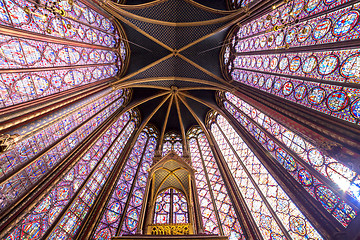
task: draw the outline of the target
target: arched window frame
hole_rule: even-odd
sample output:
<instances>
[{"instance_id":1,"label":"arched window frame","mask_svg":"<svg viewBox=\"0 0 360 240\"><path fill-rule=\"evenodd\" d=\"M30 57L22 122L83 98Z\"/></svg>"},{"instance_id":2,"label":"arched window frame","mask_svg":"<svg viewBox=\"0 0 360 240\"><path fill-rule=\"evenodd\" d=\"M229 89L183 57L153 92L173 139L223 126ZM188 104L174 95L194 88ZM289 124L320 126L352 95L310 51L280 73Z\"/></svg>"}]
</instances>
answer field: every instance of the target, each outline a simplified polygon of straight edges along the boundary
<instances>
[{"instance_id":1,"label":"arched window frame","mask_svg":"<svg viewBox=\"0 0 360 240\"><path fill-rule=\"evenodd\" d=\"M34 99L51 98L58 96L63 96L62 91L72 92L74 88L81 89L105 82L117 75L119 76L125 72L129 61L129 46L123 29L117 21L112 22L106 18L113 18L93 5L88 4L87 1L75 1L70 6L66 0L56 4L54 13L49 10L48 1L41 1L37 3L30 1L24 1L20 3L16 0L10 1L8 6L1 0L0 7L5 10L1 13L9 23L4 20L0 25L1 32L12 37L4 37L7 44L1 44L1 50L0 57L4 66L0 71L0 91L2 96L0 108L13 105L19 106L23 103ZM105 30L97 26L98 22L94 20L95 23L85 23L85 13L91 13L92 17L97 17L112 26L115 45L110 47L95 45L87 39L84 32L84 40L78 36L79 29L76 28L78 24L85 24L88 31L102 31L106 36ZM62 26L79 38L73 39L64 36L56 35L51 26L46 29L47 23L41 22L43 18L48 19L58 19L65 22ZM23 65L3 59L20 50L25 51L18 60L23 62ZM101 51L109 51L115 54L114 64L108 63L105 56L101 57ZM60 59L59 51L69 52L73 55ZM12 23L13 14L18 14L17 20L19 24ZM97 61L88 62L91 54L96 55ZM54 58L53 60L46 60L50 52ZM120 68L115 72L106 68L111 68ZM75 56L81 60L72 62ZM53 45L45 44L50 39ZM97 70L96 77L90 74ZM38 22L42 27L34 27ZM80 13L76 15L75 7ZM36 55L41 60L35 60ZM7 62L9 62L10 66L5 66ZM29 57L30 52L34 58ZM11 12L7 8L11 6ZM114 37L120 34L120 38ZM31 60L33 64L27 63ZM11 59L15 59L14 55Z\"/></svg>"},{"instance_id":2,"label":"arched window frame","mask_svg":"<svg viewBox=\"0 0 360 240\"><path fill-rule=\"evenodd\" d=\"M238 188L251 212L259 230L265 238L279 236L283 235L289 238L301 235L309 234L318 239L322 239L318 232L313 228L311 224L302 214L291 200L267 171L257 157L241 138L226 119L222 116L213 111L208 113L206 122L223 156L229 170L234 178ZM259 172L255 171L254 173L250 172L255 170L248 169L251 164L256 164L253 166L259 166L261 170L261 174L266 174L267 178L277 190L276 192L282 196L279 201L283 201L284 197L291 207L293 216L286 219L278 209L274 208L277 199L266 191L268 186L260 182L261 178L258 177ZM218 118L222 119L221 124L216 123ZM253 205L253 201L262 203L261 205L257 204ZM231 140L228 138L224 131L228 132ZM255 213L261 208L260 215ZM247 191L252 191L251 198ZM223 132L222 128L226 128ZM295 229L295 225L299 227ZM286 223L287 219L290 221ZM301 221L302 223L298 225ZM305 230L305 225L307 229Z\"/></svg>"},{"instance_id":3,"label":"arched window frame","mask_svg":"<svg viewBox=\"0 0 360 240\"><path fill-rule=\"evenodd\" d=\"M138 115L135 111L131 110L114 119L113 121L88 149L81 154L76 160L70 169L66 171L62 178L58 178L46 194L39 200L35 206L30 207L25 215L20 219L21 223L14 227L3 236L16 238L19 236L26 236L30 238L40 238L46 236L52 237L57 236L74 236L93 205L99 193L127 142L135 129L136 124L138 124ZM50 223L44 221L48 213L51 214ZM70 185L71 189L66 190L66 185Z\"/></svg>"},{"instance_id":4,"label":"arched window frame","mask_svg":"<svg viewBox=\"0 0 360 240\"><path fill-rule=\"evenodd\" d=\"M9 198L2 200L1 211L4 212L18 199L26 194L26 190L36 186L43 177L50 172L57 166L98 127L117 110L123 106L129 99L130 90L125 89L121 89L110 93L107 91L99 97L94 100L90 98L91 102L86 102L85 106L81 106L68 113L42 125L42 128L22 135L22 139L11 147L13 148L4 153L0 154L0 158L4 164L1 165L2 171L2 185L3 194ZM17 186L16 188L10 186L12 185ZM22 131L21 128L16 131ZM27 126L23 127L27 130Z\"/></svg>"},{"instance_id":5,"label":"arched window frame","mask_svg":"<svg viewBox=\"0 0 360 240\"><path fill-rule=\"evenodd\" d=\"M151 166L159 136L158 130L152 125L147 125L141 132L137 140L124 165L113 189L109 193L107 197L107 203L92 234L92 239L97 239L101 237L108 238L125 234L135 234L138 224L139 219L143 206L143 202L148 175L148 171ZM124 177L129 174L125 172L131 167L130 160L133 156L137 159L138 163L135 167L133 165L133 178L128 180ZM138 190L142 192L143 200L137 199L141 196L135 195L135 191L139 191ZM145 137L147 140L139 145L139 138ZM142 149L139 156L138 148ZM138 219L135 219L137 215Z\"/></svg>"},{"instance_id":6,"label":"arched window frame","mask_svg":"<svg viewBox=\"0 0 360 240\"><path fill-rule=\"evenodd\" d=\"M197 189L202 216L204 231L211 234L216 233L222 235L230 236L230 239L244 239L245 237L233 204L219 168L207 138L205 134L200 127L192 127L187 133L187 138L191 157L192 165L195 170L195 182ZM210 215L214 215L214 219L210 219ZM205 207L204 203L208 203ZM208 212L212 210L212 214Z\"/></svg>"},{"instance_id":7,"label":"arched window frame","mask_svg":"<svg viewBox=\"0 0 360 240\"><path fill-rule=\"evenodd\" d=\"M358 207L358 203L354 198L354 191L346 198L343 190L341 190L342 184L338 187L336 185L338 181L344 182L344 176L353 176L349 181L347 178L348 184L351 191L351 184L356 184L357 179L359 179L358 174L332 158L325 156L316 147L312 145L300 136L278 123L273 119L231 93L219 93L218 101L223 108L251 135L274 159L274 162L284 168L284 174L288 174L317 201L322 204L318 205L323 207L340 223L346 228L354 219L357 215ZM334 164L344 171L343 176L334 174L331 176L342 176L337 180L329 181L329 177L327 168L329 164ZM313 164L315 162L308 159L307 151L314 151L322 156L322 164L318 166ZM275 136L267 130L271 130L274 124L280 125L279 130L280 135ZM249 112L248 114L240 110L234 101L247 108ZM288 139L282 136L286 133L294 138L287 144L284 139ZM278 148L285 154L281 162L277 153ZM331 200L336 204L326 204L325 200ZM252 116L255 114L262 117L255 117L255 121ZM303 149L301 154L297 153L298 149ZM352 189L356 191L356 185ZM317 188L326 190L321 191ZM322 195L318 196L321 192Z\"/></svg>"},{"instance_id":8,"label":"arched window frame","mask_svg":"<svg viewBox=\"0 0 360 240\"><path fill-rule=\"evenodd\" d=\"M356 3L336 1L317 1L312 10L304 10L304 0L292 0L263 15L231 29L227 37L220 56L221 67L223 74L227 80L241 83L287 100L320 113L358 125L360 120L359 110L360 106L360 92L358 84L358 72L352 70L352 62L359 58L359 49L345 49L341 42L346 41L352 44L360 35L355 31L359 26L359 11ZM296 40L288 41L285 36L298 26L309 26L309 35L302 43ZM327 49L314 51L308 50L297 53L288 53L287 49L309 47L316 45L324 45L332 42L332 46ZM317 39L315 35L311 36L312 30L321 25L323 21L330 21L330 26L321 38ZM343 29L341 19L349 14L353 14L351 27ZM260 41L264 42L263 47L256 47ZM334 69L328 72L330 64L334 65ZM273 50L277 50L277 54L267 54ZM289 14L292 8L298 12ZM281 24L282 13L285 17ZM254 54L257 50L260 54ZM282 41L280 35L284 36Z\"/></svg>"},{"instance_id":9,"label":"arched window frame","mask_svg":"<svg viewBox=\"0 0 360 240\"><path fill-rule=\"evenodd\" d=\"M169 187L169 188L163 190L157 195L155 204L154 213L153 223L156 224L171 224L188 223L190 222L189 215L189 206L188 201L189 203L189 198L185 193L180 190L173 187ZM164 222L157 222L158 217L157 219L159 213L156 212L156 207L159 205L163 206L164 203L158 203L158 199L161 194L165 194L169 194L169 212L166 213L168 221ZM185 214L185 218L184 222L176 222L176 216L177 212L174 211L174 195L178 195L182 196L185 200L186 206L187 206L187 210L185 213L181 208L179 205L179 209L181 209L184 213ZM168 203L166 202L165 202L166 205ZM164 198L163 196L162 199ZM165 214L160 214L163 215Z\"/></svg>"},{"instance_id":10,"label":"arched window frame","mask_svg":"<svg viewBox=\"0 0 360 240\"><path fill-rule=\"evenodd\" d=\"M172 150L174 150L180 157L183 156L184 147L183 144L182 138L180 134L176 132L170 131L172 132L167 132L164 137L162 149L162 156L164 156L169 152Z\"/></svg>"}]
</instances>

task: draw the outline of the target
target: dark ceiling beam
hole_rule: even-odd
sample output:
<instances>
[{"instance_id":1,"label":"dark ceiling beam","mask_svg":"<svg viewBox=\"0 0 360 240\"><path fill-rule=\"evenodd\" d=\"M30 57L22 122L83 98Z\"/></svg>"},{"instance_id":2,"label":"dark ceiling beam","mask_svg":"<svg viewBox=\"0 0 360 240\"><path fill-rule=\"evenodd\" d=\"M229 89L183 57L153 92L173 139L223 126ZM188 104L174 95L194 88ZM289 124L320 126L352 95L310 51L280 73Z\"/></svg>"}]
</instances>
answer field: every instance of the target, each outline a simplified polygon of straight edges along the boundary
<instances>
[{"instance_id":1,"label":"dark ceiling beam","mask_svg":"<svg viewBox=\"0 0 360 240\"><path fill-rule=\"evenodd\" d=\"M174 95L172 95L167 109L166 115L164 120L164 124L163 124L160 137L158 146L158 150L161 150L162 148L164 136L167 125L167 124L169 117L170 111L173 103L174 97Z\"/></svg>"}]
</instances>

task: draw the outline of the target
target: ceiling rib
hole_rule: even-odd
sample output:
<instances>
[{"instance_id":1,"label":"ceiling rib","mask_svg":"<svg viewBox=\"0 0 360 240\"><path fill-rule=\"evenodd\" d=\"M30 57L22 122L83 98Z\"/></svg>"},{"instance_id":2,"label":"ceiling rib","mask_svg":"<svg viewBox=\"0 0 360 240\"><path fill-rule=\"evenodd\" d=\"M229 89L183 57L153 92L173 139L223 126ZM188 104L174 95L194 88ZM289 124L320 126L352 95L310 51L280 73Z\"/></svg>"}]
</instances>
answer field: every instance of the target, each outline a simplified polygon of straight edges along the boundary
<instances>
[{"instance_id":1,"label":"ceiling rib","mask_svg":"<svg viewBox=\"0 0 360 240\"><path fill-rule=\"evenodd\" d=\"M208 25L216 24L228 21L233 19L243 12L243 8L237 11L226 16L215 19L202 21L192 22L170 22L157 20L140 16L124 10L119 6L115 6L117 5L109 1L109 5L114 8L115 11L124 16L141 21L154 24L167 26L176 27L190 27Z\"/></svg>"},{"instance_id":2,"label":"ceiling rib","mask_svg":"<svg viewBox=\"0 0 360 240\"><path fill-rule=\"evenodd\" d=\"M182 119L180 108L178 100L178 92L176 92L175 95L175 102L178 116L180 125L181 132L182 136L184 151L186 154L188 151L186 141L186 137L185 133L184 126Z\"/></svg>"},{"instance_id":3,"label":"ceiling rib","mask_svg":"<svg viewBox=\"0 0 360 240\"><path fill-rule=\"evenodd\" d=\"M195 113L182 96L179 96L179 98L181 101L189 111L193 117L200 126L206 135L209 140L210 138L210 136L204 124L200 119Z\"/></svg>"},{"instance_id":4,"label":"ceiling rib","mask_svg":"<svg viewBox=\"0 0 360 240\"><path fill-rule=\"evenodd\" d=\"M180 91L184 91L199 90L211 90L215 91L219 90L219 88L213 87L185 87L177 89Z\"/></svg>"},{"instance_id":5,"label":"ceiling rib","mask_svg":"<svg viewBox=\"0 0 360 240\"><path fill-rule=\"evenodd\" d=\"M215 13L220 14L227 14L232 13L238 11L236 10L221 10L212 8L201 4L195 1L191 0L184 0L184 1L189 3L195 6L196 7L197 7L201 8L206 11Z\"/></svg>"},{"instance_id":6,"label":"ceiling rib","mask_svg":"<svg viewBox=\"0 0 360 240\"><path fill-rule=\"evenodd\" d=\"M240 18L241 19L244 18L245 14L244 16L238 18L228 23L208 34L190 43L185 46L184 46L177 51L181 52L198 43L212 36L221 31L226 29L226 28L230 27L238 22Z\"/></svg>"},{"instance_id":7,"label":"ceiling rib","mask_svg":"<svg viewBox=\"0 0 360 240\"><path fill-rule=\"evenodd\" d=\"M164 98L152 112L146 119L142 124L142 128L148 123L155 114L172 95L170 91L166 97L164 97ZM142 131L140 130L137 132L139 133Z\"/></svg>"},{"instance_id":8,"label":"ceiling rib","mask_svg":"<svg viewBox=\"0 0 360 240\"><path fill-rule=\"evenodd\" d=\"M212 82L210 81L193 78L173 77L161 77L157 78L149 78L134 80L128 81L116 82L112 85L115 85L115 87L128 87L128 86L133 84L157 81L175 81L177 80L187 82L194 82L202 84L211 86L216 87L220 90L229 91L231 91L235 88L231 87L225 86L221 84Z\"/></svg>"},{"instance_id":9,"label":"ceiling rib","mask_svg":"<svg viewBox=\"0 0 360 240\"><path fill-rule=\"evenodd\" d=\"M154 85L137 84L136 84L131 85L127 86L129 88L152 88L162 90L169 91L170 89L169 87L165 87Z\"/></svg>"},{"instance_id":10,"label":"ceiling rib","mask_svg":"<svg viewBox=\"0 0 360 240\"><path fill-rule=\"evenodd\" d=\"M168 92L162 92L158 94L151 96L145 99L139 101L135 103L129 105L124 108L121 113L122 114L129 110L134 108L138 106L154 99L165 95L170 93L170 91L166 91Z\"/></svg>"},{"instance_id":11,"label":"ceiling rib","mask_svg":"<svg viewBox=\"0 0 360 240\"><path fill-rule=\"evenodd\" d=\"M118 80L113 82L112 84L115 85L118 83L119 83L123 82L128 79L139 74L139 73L143 72L156 65L160 63L161 62L165 61L165 60L170 58L174 55L172 54L170 54L166 56L146 66L133 73L126 76Z\"/></svg>"},{"instance_id":12,"label":"ceiling rib","mask_svg":"<svg viewBox=\"0 0 360 240\"><path fill-rule=\"evenodd\" d=\"M168 46L164 43L160 41L156 38L147 33L138 27L134 24L129 21L120 14L113 9L106 5L104 6L106 9L106 10L113 14L116 17L134 29L140 33L147 37L161 46L166 49L172 52L173 50L172 48Z\"/></svg>"},{"instance_id":13,"label":"ceiling rib","mask_svg":"<svg viewBox=\"0 0 360 240\"><path fill-rule=\"evenodd\" d=\"M125 9L132 10L141 9L151 7L158 4L168 1L169 0L156 0L146 3L134 5L130 5L120 4L117 3L117 5Z\"/></svg>"},{"instance_id":14,"label":"ceiling rib","mask_svg":"<svg viewBox=\"0 0 360 240\"><path fill-rule=\"evenodd\" d=\"M135 10L147 8L152 7L154 6L165 2L169 0L157 0L147 3L140 4L134 5L127 5L116 3L116 5L126 10ZM230 14L237 11L238 10L225 10L215 9L201 4L195 1L191 0L182 0L192 5L199 8L203 9L205 11L214 13L218 14L222 14L227 15L225 14Z\"/></svg>"},{"instance_id":15,"label":"ceiling rib","mask_svg":"<svg viewBox=\"0 0 360 240\"><path fill-rule=\"evenodd\" d=\"M179 93L179 94L185 97L192 99L197 102L198 102L211 109L213 109L217 111L218 112L222 112L220 108L216 105L212 104L198 98L186 93L182 92Z\"/></svg>"},{"instance_id":16,"label":"ceiling rib","mask_svg":"<svg viewBox=\"0 0 360 240\"><path fill-rule=\"evenodd\" d=\"M165 132L167 124L169 117L170 111L173 103L174 97L173 93L172 95L167 109L166 115L164 121L164 123L162 127L160 138L159 142L158 149L161 150L161 145L162 147Z\"/></svg>"},{"instance_id":17,"label":"ceiling rib","mask_svg":"<svg viewBox=\"0 0 360 240\"><path fill-rule=\"evenodd\" d=\"M188 48L202 41L207 38L212 36L221 31L227 28L232 26L232 25L236 24L243 19L251 15L252 12L257 11L257 9L265 5L272 0L264 0L266 1L261 1L257 6L256 4L256 8L252 8L251 11L246 7L240 9L239 11L242 9L244 11L244 15L238 18L237 18L221 27L217 29L211 33L204 36L183 47L178 50L179 52L183 51Z\"/></svg>"},{"instance_id":18,"label":"ceiling rib","mask_svg":"<svg viewBox=\"0 0 360 240\"><path fill-rule=\"evenodd\" d=\"M192 65L201 71L214 78L226 85L232 87L232 85L227 82L222 78L221 78L207 70L194 62L187 58L183 55L181 54L179 54L177 55L185 61Z\"/></svg>"},{"instance_id":19,"label":"ceiling rib","mask_svg":"<svg viewBox=\"0 0 360 240\"><path fill-rule=\"evenodd\" d=\"M157 60L149 64L122 78L111 83L114 88L122 88L129 87L136 88L136 93L145 93L135 97L139 98L153 94L149 88L154 90L158 89L162 92L146 98L128 106L126 110L139 106L143 115L142 128L151 120L163 125L158 127L161 131L159 149L162 145L167 128L179 128L184 142L186 138L186 128L197 122L201 126L201 117L206 111L202 105L212 109L216 109L213 98L213 92L206 92L203 96L201 90L209 91L231 91L235 88L220 76L205 68L211 69L208 65L198 64L179 53L204 40L208 41L219 42L222 34L211 37L242 19L245 9L230 11L215 10L204 6L191 0L182 0L187 4L189 3L203 11L204 17L195 18L183 16L179 17L182 22L171 22L177 17L165 17L152 19L152 12L145 13L147 7L151 7L157 4L165 4L168 8L172 4L176 6L181 0L157 0L150 3L129 6L114 4L104 4L106 9L115 17L127 24L127 28L134 32L138 32L137 37L128 39L137 43L143 39L149 39L153 42L153 46L148 44L149 48L153 47L153 53L171 51L168 55ZM186 41L178 39L173 39L180 50L174 50L165 38L161 40L161 35L178 34L180 38L187 35L194 36ZM166 113L156 114L159 110L169 100ZM148 101L164 96L161 102L156 100L156 108L152 110L155 103ZM205 11L220 13L224 15L211 14L206 15ZM195 113L199 107L203 109L198 117ZM145 9L131 12L125 10L129 9ZM197 28L198 33L194 35L189 35ZM184 92L193 90L194 96ZM175 92L171 85L178 86ZM185 105L186 109L182 107L180 101ZM184 151L187 151L186 144L184 144ZM156 29L148 32L148 28ZM177 113L173 112L175 106ZM170 28L175 28L173 33ZM141 50L137 57L141 56ZM194 101L188 101L187 97ZM162 28L160 25L168 26ZM188 32L185 26L189 28ZM173 56L174 60L170 61Z\"/></svg>"}]
</instances>

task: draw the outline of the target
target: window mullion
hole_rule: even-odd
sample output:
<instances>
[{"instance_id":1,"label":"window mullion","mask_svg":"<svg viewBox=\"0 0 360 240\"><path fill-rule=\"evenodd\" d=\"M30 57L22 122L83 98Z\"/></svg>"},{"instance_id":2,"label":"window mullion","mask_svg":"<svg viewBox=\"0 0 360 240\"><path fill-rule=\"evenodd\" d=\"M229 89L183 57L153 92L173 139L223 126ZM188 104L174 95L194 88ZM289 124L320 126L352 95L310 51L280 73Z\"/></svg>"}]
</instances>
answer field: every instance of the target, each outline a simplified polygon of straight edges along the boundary
<instances>
[{"instance_id":1,"label":"window mullion","mask_svg":"<svg viewBox=\"0 0 360 240\"><path fill-rule=\"evenodd\" d=\"M262 200L272 215L274 219L280 228L282 232L286 237L288 239L292 239L288 232L274 211L271 206L266 199L266 198L261 191L252 177L250 173L244 164L241 160L241 159L231 143L220 127L218 123L216 121L216 124L224 138L230 147L232 152L233 152L237 159L240 164L247 175L247 176L252 183Z\"/></svg>"},{"instance_id":2,"label":"window mullion","mask_svg":"<svg viewBox=\"0 0 360 240\"><path fill-rule=\"evenodd\" d=\"M201 160L207 183L211 198L214 209L215 215L218 223L218 227L221 235L224 235L224 231L223 230L222 225L219 214L217 210L215 199L213 191L211 187L210 179L209 178L207 169L205 165L203 156L201 147L198 140L198 136L197 135L196 140L198 147ZM211 151L211 149L208 150Z\"/></svg>"}]
</instances>

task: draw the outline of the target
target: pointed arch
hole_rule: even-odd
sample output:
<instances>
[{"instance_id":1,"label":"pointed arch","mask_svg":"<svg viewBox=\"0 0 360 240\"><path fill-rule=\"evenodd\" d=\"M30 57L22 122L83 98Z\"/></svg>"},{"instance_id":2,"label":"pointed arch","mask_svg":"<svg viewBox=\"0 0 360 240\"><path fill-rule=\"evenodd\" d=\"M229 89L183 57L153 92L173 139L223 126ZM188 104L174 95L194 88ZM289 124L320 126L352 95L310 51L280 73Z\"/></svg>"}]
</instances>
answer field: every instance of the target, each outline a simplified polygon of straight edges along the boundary
<instances>
[{"instance_id":1,"label":"pointed arch","mask_svg":"<svg viewBox=\"0 0 360 240\"><path fill-rule=\"evenodd\" d=\"M200 127L193 127L188 131L187 135L190 151L192 164L195 170L195 181L197 188L199 201L202 214L202 218L205 232L211 234L216 233L222 235L229 236L232 238L243 239L245 238L238 218L219 169L207 139Z\"/></svg>"},{"instance_id":2,"label":"pointed arch","mask_svg":"<svg viewBox=\"0 0 360 240\"><path fill-rule=\"evenodd\" d=\"M280 124L273 119L234 95L230 93L226 92L221 100L226 110L266 149L299 184L306 189L307 192L321 203L323 207L333 215L345 228L357 216L356 205L355 201L360 202L359 192L360 186L357 184L358 174L336 160L326 156L318 149L307 141L289 129ZM354 200L342 197L346 191Z\"/></svg>"},{"instance_id":3,"label":"pointed arch","mask_svg":"<svg viewBox=\"0 0 360 240\"><path fill-rule=\"evenodd\" d=\"M247 205L250 209L252 216L264 238L275 237L280 237L293 238L305 236L317 239L323 239L321 236L301 212L267 170L248 146L224 117L212 111L207 120L208 126L219 147L227 166L236 182L239 190Z\"/></svg>"}]
</instances>

